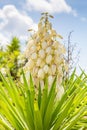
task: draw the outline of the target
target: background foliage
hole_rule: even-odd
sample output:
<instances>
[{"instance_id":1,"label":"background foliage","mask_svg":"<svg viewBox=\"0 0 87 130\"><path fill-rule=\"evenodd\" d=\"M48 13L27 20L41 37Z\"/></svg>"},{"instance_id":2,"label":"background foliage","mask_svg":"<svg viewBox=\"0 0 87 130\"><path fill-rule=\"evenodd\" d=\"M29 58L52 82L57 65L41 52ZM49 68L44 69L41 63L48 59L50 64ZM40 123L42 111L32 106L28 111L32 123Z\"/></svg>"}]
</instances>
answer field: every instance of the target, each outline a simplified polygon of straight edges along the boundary
<instances>
[{"instance_id":1,"label":"background foliage","mask_svg":"<svg viewBox=\"0 0 87 130\"><path fill-rule=\"evenodd\" d=\"M11 76L15 79L17 79L18 78L20 74L20 70L23 66L25 63L25 59L21 51L21 47L19 39L17 37L13 37L9 45L8 44L4 50L1 46L0 53L0 68L1 72L5 75L7 75L8 72L10 72Z\"/></svg>"}]
</instances>

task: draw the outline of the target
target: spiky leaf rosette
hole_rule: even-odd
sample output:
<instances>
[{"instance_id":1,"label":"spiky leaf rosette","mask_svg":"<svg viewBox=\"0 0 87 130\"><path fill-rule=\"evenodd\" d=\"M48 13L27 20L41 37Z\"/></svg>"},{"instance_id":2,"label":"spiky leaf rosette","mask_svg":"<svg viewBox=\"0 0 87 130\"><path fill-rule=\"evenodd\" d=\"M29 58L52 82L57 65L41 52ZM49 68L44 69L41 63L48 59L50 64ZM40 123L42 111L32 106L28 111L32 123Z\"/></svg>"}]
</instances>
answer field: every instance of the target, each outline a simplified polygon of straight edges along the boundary
<instances>
[{"instance_id":1,"label":"spiky leaf rosette","mask_svg":"<svg viewBox=\"0 0 87 130\"><path fill-rule=\"evenodd\" d=\"M64 94L60 100L56 99L56 78L53 82L51 87L49 91L48 90L49 86L46 78L45 83L44 89L41 94L41 86L39 86L38 95L37 93L37 97L35 100L36 95L34 86L31 75L30 78L30 86L26 79L24 74L23 73L23 78L24 84L20 84L17 86L10 76L8 78L4 78L2 74L0 74L1 79L2 77L3 85L0 84L0 130L74 130L87 129L87 119L86 115L87 105L86 107L87 99L87 91L86 80L87 74L83 79L84 74L82 74L78 77L75 77L75 73L74 72L68 81L65 85L67 88Z\"/></svg>"}]
</instances>

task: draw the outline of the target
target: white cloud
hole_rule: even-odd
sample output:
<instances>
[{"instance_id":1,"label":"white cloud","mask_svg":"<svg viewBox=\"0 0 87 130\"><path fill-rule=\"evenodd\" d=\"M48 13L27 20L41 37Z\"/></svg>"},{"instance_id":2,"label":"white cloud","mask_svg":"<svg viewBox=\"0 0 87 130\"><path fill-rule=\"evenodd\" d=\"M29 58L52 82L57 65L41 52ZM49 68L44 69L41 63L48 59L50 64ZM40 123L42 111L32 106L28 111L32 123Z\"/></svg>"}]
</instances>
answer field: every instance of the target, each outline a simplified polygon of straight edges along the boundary
<instances>
[{"instance_id":1,"label":"white cloud","mask_svg":"<svg viewBox=\"0 0 87 130\"><path fill-rule=\"evenodd\" d=\"M77 14L75 10L73 10L71 6L67 4L65 0L37 0L39 1L35 0L26 0L27 8L29 10L33 10L40 11L44 12L45 11L52 13L59 13L63 12L67 13L71 13L76 16Z\"/></svg>"},{"instance_id":2,"label":"white cloud","mask_svg":"<svg viewBox=\"0 0 87 130\"><path fill-rule=\"evenodd\" d=\"M18 11L14 5L6 5L1 9L0 10L0 41L4 42L5 44L5 40L6 42L8 38L9 40L12 36L16 36L23 40L23 39L27 39L28 35L28 31L26 31L30 28L36 28L37 26L34 22L31 17L29 17L26 13L20 12Z\"/></svg>"},{"instance_id":3,"label":"white cloud","mask_svg":"<svg viewBox=\"0 0 87 130\"><path fill-rule=\"evenodd\" d=\"M4 36L4 35L0 33L0 46L4 46L3 47L9 43L9 39Z\"/></svg>"},{"instance_id":4,"label":"white cloud","mask_svg":"<svg viewBox=\"0 0 87 130\"><path fill-rule=\"evenodd\" d=\"M32 19L26 12L19 11L14 5L4 5L2 9L0 9L0 43L2 42L4 44L6 43L7 44L12 37L15 36L19 37L21 41L22 40L23 42L23 40L27 40L27 39L29 35L29 34L27 30L30 28L32 28L36 29L37 27L37 25ZM72 7L68 5L65 1L66 0L38 0L38 3L37 0L26 0L27 4L27 7L26 8L31 10L40 11L47 11L51 13L60 13L62 12L71 13L75 16L77 15L76 11L71 8Z\"/></svg>"}]
</instances>

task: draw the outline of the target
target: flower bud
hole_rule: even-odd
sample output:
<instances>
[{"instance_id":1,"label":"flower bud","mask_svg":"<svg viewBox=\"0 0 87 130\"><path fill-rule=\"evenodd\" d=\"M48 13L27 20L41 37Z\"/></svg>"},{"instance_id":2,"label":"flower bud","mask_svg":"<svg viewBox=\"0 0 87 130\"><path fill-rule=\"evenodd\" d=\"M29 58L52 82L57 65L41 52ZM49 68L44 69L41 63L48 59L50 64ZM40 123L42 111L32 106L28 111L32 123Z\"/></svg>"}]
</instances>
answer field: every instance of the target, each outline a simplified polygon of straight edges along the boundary
<instances>
[{"instance_id":1,"label":"flower bud","mask_svg":"<svg viewBox=\"0 0 87 130\"><path fill-rule=\"evenodd\" d=\"M30 40L27 45L27 48L30 49L34 42L34 40Z\"/></svg>"},{"instance_id":2,"label":"flower bud","mask_svg":"<svg viewBox=\"0 0 87 130\"><path fill-rule=\"evenodd\" d=\"M52 48L53 47L56 49L58 49L58 42L56 41L52 44Z\"/></svg>"}]
</instances>

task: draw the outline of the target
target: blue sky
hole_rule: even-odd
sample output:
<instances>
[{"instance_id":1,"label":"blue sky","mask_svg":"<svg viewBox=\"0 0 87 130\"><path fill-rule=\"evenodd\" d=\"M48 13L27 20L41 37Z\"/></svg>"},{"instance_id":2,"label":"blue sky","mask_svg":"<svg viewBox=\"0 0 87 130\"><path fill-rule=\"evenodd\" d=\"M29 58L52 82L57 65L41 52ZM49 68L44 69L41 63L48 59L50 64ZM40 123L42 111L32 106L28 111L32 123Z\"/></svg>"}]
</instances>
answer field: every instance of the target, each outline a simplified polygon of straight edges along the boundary
<instances>
[{"instance_id":1,"label":"blue sky","mask_svg":"<svg viewBox=\"0 0 87 130\"><path fill-rule=\"evenodd\" d=\"M0 41L2 44L2 46L9 43L9 40L15 35L19 37L22 42L26 41L28 39L29 33L27 32L28 28L37 28L37 24L41 15L39 14L42 12L47 11L51 14L54 15L54 19L50 21L53 23L53 27L57 30L57 32L63 36L63 40L64 42L68 40L67 39L69 32L73 30L72 36L71 41L72 39L72 43L77 43L77 50L81 49L80 50L80 55L79 64L83 69L87 69L87 57L86 59L87 51L87 9L87 0L0 0Z\"/></svg>"}]
</instances>

